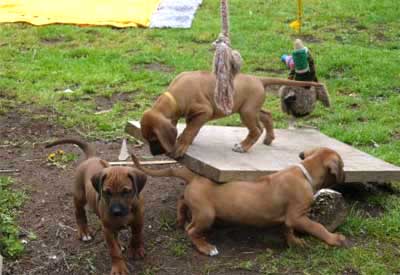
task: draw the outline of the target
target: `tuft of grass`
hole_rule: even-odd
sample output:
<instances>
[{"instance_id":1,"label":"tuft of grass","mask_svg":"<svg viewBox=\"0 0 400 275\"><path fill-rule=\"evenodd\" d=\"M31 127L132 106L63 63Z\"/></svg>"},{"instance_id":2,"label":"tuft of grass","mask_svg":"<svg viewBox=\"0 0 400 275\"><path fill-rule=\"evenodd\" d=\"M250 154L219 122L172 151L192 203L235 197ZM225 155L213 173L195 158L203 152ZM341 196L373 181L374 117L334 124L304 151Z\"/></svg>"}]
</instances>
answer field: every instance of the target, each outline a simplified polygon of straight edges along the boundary
<instances>
[{"instance_id":1,"label":"tuft of grass","mask_svg":"<svg viewBox=\"0 0 400 275\"><path fill-rule=\"evenodd\" d=\"M187 254L188 246L186 239L177 237L175 240L171 241L170 245L169 243L169 248L172 253L175 257L181 257Z\"/></svg>"},{"instance_id":2,"label":"tuft of grass","mask_svg":"<svg viewBox=\"0 0 400 275\"><path fill-rule=\"evenodd\" d=\"M21 206L24 200L24 193L20 191L16 191L11 188L13 181L10 177L0 177L0 245L0 250L1 254L7 257L16 257L20 255L23 251L24 247L19 238L19 229L17 224L15 220L18 208Z\"/></svg>"},{"instance_id":3,"label":"tuft of grass","mask_svg":"<svg viewBox=\"0 0 400 275\"><path fill-rule=\"evenodd\" d=\"M175 217L169 213L165 211L163 211L160 215L159 226L161 230L167 232L171 231L175 229Z\"/></svg>"},{"instance_id":4,"label":"tuft of grass","mask_svg":"<svg viewBox=\"0 0 400 275\"><path fill-rule=\"evenodd\" d=\"M245 261L242 261L234 267L237 269L247 270L249 271L253 270L254 266L254 262L253 262L249 260Z\"/></svg>"},{"instance_id":5,"label":"tuft of grass","mask_svg":"<svg viewBox=\"0 0 400 275\"><path fill-rule=\"evenodd\" d=\"M55 166L59 168L65 169L66 165L70 162L75 161L78 157L77 155L73 153L65 152L62 150L56 150L48 155L47 160L47 165L51 166Z\"/></svg>"}]
</instances>

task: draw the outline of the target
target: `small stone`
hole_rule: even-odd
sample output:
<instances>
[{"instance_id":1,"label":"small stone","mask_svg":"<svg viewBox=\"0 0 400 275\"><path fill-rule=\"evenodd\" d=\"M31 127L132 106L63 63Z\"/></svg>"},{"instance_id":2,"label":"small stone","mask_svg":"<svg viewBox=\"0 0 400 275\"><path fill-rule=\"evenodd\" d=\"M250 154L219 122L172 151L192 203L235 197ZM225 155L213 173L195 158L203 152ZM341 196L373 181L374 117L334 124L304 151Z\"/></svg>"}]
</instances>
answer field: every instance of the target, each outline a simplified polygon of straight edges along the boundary
<instances>
[{"instance_id":1,"label":"small stone","mask_svg":"<svg viewBox=\"0 0 400 275\"><path fill-rule=\"evenodd\" d=\"M64 90L63 93L74 93L74 91L68 88Z\"/></svg>"},{"instance_id":2,"label":"small stone","mask_svg":"<svg viewBox=\"0 0 400 275\"><path fill-rule=\"evenodd\" d=\"M168 194L166 194L161 197L161 201L162 203L166 203L167 202L169 197Z\"/></svg>"},{"instance_id":3,"label":"small stone","mask_svg":"<svg viewBox=\"0 0 400 275\"><path fill-rule=\"evenodd\" d=\"M312 206L310 211L309 216L312 220L320 223L326 227L331 233L338 227L343 224L348 214L348 208L344 199L341 193L335 191L330 189L320 189L314 196L314 202Z\"/></svg>"}]
</instances>

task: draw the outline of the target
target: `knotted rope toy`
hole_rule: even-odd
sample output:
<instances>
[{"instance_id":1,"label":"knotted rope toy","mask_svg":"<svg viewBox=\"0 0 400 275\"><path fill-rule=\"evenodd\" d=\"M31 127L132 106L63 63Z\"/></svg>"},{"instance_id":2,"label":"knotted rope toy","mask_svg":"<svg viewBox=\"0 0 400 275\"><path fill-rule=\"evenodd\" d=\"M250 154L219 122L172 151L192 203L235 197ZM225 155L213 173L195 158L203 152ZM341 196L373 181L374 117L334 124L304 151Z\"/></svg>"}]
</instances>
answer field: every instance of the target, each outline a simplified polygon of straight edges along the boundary
<instances>
[{"instance_id":1,"label":"knotted rope toy","mask_svg":"<svg viewBox=\"0 0 400 275\"><path fill-rule=\"evenodd\" d=\"M221 0L221 8L222 30L217 40L213 44L215 51L213 63L213 72L216 76L216 86L214 96L214 100L217 107L226 115L231 113L234 105L233 99L234 93L234 78L240 71L242 60L241 56L239 52L231 49L229 34L228 8L227 4L227 0Z\"/></svg>"}]
</instances>

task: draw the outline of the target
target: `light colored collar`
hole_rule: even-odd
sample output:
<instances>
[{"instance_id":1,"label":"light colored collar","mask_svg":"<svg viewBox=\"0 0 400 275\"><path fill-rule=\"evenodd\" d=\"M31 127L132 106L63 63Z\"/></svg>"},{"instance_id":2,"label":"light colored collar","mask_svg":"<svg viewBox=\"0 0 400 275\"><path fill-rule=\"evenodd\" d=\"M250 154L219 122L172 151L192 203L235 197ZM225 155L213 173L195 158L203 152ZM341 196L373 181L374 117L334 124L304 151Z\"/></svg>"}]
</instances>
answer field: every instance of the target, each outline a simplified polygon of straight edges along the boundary
<instances>
[{"instance_id":1,"label":"light colored collar","mask_svg":"<svg viewBox=\"0 0 400 275\"><path fill-rule=\"evenodd\" d=\"M162 94L165 95L170 101L174 106L173 107L175 112L178 113L179 113L179 107L175 98L169 91L166 92Z\"/></svg>"},{"instance_id":2,"label":"light colored collar","mask_svg":"<svg viewBox=\"0 0 400 275\"><path fill-rule=\"evenodd\" d=\"M314 191L313 180L311 176L307 170L303 165L304 164L297 163L299 164L295 164L296 167L300 168L300 169L307 180L311 186Z\"/></svg>"}]
</instances>

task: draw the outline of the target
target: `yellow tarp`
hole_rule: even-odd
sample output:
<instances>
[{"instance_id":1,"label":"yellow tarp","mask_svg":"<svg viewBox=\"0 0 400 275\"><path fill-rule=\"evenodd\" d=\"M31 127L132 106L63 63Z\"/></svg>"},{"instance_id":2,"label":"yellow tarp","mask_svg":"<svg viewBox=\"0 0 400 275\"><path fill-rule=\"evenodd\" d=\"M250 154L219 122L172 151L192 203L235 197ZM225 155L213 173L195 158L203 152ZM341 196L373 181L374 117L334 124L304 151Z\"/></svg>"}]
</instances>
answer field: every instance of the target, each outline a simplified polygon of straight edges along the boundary
<instances>
[{"instance_id":1,"label":"yellow tarp","mask_svg":"<svg viewBox=\"0 0 400 275\"><path fill-rule=\"evenodd\" d=\"M152 13L156 10L160 0L0 0L0 22L27 22L36 25L42 25L56 23L61 23L85 25L110 25L118 27L143 26L149 26Z\"/></svg>"}]
</instances>

